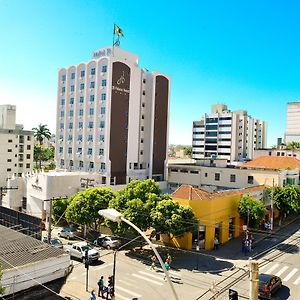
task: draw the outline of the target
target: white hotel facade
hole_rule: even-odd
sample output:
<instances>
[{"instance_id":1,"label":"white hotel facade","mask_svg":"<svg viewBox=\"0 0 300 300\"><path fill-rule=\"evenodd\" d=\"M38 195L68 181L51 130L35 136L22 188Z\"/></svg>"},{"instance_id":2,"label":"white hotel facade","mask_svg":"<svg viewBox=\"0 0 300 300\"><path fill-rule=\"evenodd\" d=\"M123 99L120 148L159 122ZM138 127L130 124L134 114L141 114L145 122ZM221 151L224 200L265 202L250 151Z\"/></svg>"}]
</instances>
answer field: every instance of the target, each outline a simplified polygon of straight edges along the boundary
<instances>
[{"instance_id":1,"label":"white hotel facade","mask_svg":"<svg viewBox=\"0 0 300 300\"><path fill-rule=\"evenodd\" d=\"M286 124L285 139L285 143L287 144L294 141L295 142L300 142L300 101L295 101L297 102L289 102L287 106L287 119Z\"/></svg>"},{"instance_id":2,"label":"white hotel facade","mask_svg":"<svg viewBox=\"0 0 300 300\"><path fill-rule=\"evenodd\" d=\"M141 69L138 64L138 56L116 47L107 47L94 52L93 59L88 62L60 69L58 76L57 106L56 153L56 162L58 167L62 169L97 173L101 175L101 184L125 184L134 179L141 179L152 178L158 181L166 181L166 173L168 138L170 81L168 76L157 72L150 73L145 69Z\"/></svg>"},{"instance_id":3,"label":"white hotel facade","mask_svg":"<svg viewBox=\"0 0 300 300\"><path fill-rule=\"evenodd\" d=\"M225 159L229 162L241 161L253 159L254 150L258 149L262 149L266 147L267 131L267 127L265 122L257 119L255 119L248 115L246 111L232 111L228 110L226 105L222 104L212 105L211 114L205 114L201 120L193 122L193 141L192 143L193 153L192 157L196 160L200 160L206 158L212 158Z\"/></svg>"}]
</instances>

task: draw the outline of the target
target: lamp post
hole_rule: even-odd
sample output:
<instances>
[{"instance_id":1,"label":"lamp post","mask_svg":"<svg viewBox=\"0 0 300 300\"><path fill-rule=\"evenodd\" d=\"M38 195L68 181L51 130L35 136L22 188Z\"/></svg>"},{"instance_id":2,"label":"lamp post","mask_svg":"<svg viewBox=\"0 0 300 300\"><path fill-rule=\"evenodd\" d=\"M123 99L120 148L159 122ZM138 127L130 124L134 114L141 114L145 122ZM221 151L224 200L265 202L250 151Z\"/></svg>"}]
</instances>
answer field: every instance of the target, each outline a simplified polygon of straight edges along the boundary
<instances>
[{"instance_id":1,"label":"lamp post","mask_svg":"<svg viewBox=\"0 0 300 300\"><path fill-rule=\"evenodd\" d=\"M152 249L154 252L159 262L166 277L168 284L169 284L175 299L179 300L174 287L167 271L161 257L156 249L152 243L142 231L135 225L131 222L125 218L123 217L121 213L114 209L102 209L104 210L99 210L98 212L101 216L105 217L114 222L118 222L119 223L122 221L126 223L130 226L134 228L146 241ZM115 277L114 280L113 284L115 284ZM115 287L113 287L113 292L115 289Z\"/></svg>"}]
</instances>

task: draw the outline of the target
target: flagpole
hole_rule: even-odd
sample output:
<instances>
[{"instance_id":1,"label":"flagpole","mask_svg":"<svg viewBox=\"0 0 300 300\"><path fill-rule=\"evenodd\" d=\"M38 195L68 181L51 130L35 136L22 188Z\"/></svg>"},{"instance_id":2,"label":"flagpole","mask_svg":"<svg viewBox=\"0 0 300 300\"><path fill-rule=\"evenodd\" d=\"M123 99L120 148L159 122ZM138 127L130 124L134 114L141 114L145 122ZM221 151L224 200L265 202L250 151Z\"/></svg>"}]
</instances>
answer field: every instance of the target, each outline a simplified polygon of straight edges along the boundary
<instances>
[{"instance_id":1,"label":"flagpole","mask_svg":"<svg viewBox=\"0 0 300 300\"><path fill-rule=\"evenodd\" d=\"M115 32L115 28L116 24L114 24L113 34L113 38L112 51L113 57L114 55L114 42Z\"/></svg>"}]
</instances>

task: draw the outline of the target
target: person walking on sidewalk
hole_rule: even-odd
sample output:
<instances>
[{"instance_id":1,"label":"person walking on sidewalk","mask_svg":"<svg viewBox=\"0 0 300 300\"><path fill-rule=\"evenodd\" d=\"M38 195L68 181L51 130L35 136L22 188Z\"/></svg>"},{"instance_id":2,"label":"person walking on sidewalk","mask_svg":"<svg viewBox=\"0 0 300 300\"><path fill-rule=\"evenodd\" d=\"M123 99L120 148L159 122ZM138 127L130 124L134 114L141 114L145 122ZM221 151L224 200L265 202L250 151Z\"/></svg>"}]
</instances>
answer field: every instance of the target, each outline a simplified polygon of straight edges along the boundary
<instances>
[{"instance_id":1,"label":"person walking on sidewalk","mask_svg":"<svg viewBox=\"0 0 300 300\"><path fill-rule=\"evenodd\" d=\"M172 261L172 258L170 254L168 252L166 262L170 265Z\"/></svg>"},{"instance_id":2,"label":"person walking on sidewalk","mask_svg":"<svg viewBox=\"0 0 300 300\"><path fill-rule=\"evenodd\" d=\"M164 265L167 272L170 270L170 265L167 260ZM166 280L166 275L164 275L164 280Z\"/></svg>"},{"instance_id":3,"label":"person walking on sidewalk","mask_svg":"<svg viewBox=\"0 0 300 300\"><path fill-rule=\"evenodd\" d=\"M97 283L98 285L98 297L100 297L100 293L101 293L101 297L103 298L104 290L104 279L102 275L101 277L98 281Z\"/></svg>"},{"instance_id":4,"label":"person walking on sidewalk","mask_svg":"<svg viewBox=\"0 0 300 300\"><path fill-rule=\"evenodd\" d=\"M153 270L155 270L156 257L154 254L151 258L151 262L152 261L150 269Z\"/></svg>"},{"instance_id":5,"label":"person walking on sidewalk","mask_svg":"<svg viewBox=\"0 0 300 300\"><path fill-rule=\"evenodd\" d=\"M92 290L90 296L89 300L96 300L96 296L94 290Z\"/></svg>"},{"instance_id":6,"label":"person walking on sidewalk","mask_svg":"<svg viewBox=\"0 0 300 300\"><path fill-rule=\"evenodd\" d=\"M214 250L217 250L219 247L219 241L217 236L215 236L214 243Z\"/></svg>"}]
</instances>

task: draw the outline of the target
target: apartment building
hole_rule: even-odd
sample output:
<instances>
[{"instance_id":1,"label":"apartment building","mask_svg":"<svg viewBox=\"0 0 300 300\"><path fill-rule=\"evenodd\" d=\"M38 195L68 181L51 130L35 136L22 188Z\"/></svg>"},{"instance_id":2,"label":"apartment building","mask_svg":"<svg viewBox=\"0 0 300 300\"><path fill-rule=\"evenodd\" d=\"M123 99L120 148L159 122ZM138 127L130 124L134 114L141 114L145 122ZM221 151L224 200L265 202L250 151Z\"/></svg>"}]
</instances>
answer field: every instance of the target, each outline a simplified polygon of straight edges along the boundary
<instances>
[{"instance_id":1,"label":"apartment building","mask_svg":"<svg viewBox=\"0 0 300 300\"><path fill-rule=\"evenodd\" d=\"M150 73L147 69L140 68L138 64L138 56L116 47L107 47L94 52L93 57L89 62L60 69L58 76L57 105L56 154L56 163L59 168L70 170L93 172L101 174L101 184L125 184L134 179L144 180L150 178L160 181L166 180L166 169L168 138L169 110L169 97L170 81L168 76L157 72Z\"/></svg>"},{"instance_id":2,"label":"apartment building","mask_svg":"<svg viewBox=\"0 0 300 300\"><path fill-rule=\"evenodd\" d=\"M33 160L34 140L32 131L24 130L22 125L16 123L16 106L12 105L0 105L0 186L3 187L7 186L7 179L13 176L20 176L24 173L31 171L33 164Z\"/></svg>"},{"instance_id":3,"label":"apartment building","mask_svg":"<svg viewBox=\"0 0 300 300\"><path fill-rule=\"evenodd\" d=\"M289 102L287 105L287 117L286 124L285 139L285 143L287 144L294 141L296 142L300 142L300 101L295 101L297 102Z\"/></svg>"},{"instance_id":4,"label":"apartment building","mask_svg":"<svg viewBox=\"0 0 300 300\"><path fill-rule=\"evenodd\" d=\"M228 110L226 105L222 104L211 105L213 106L210 114L205 114L201 120L193 122L193 139L192 143L193 151L192 157L196 160L207 158L216 158L225 159L229 162L249 160L253 158L253 151L256 149L266 148L266 143L267 127L265 122L260 120L255 119L248 115L246 111L232 111Z\"/></svg>"}]
</instances>

